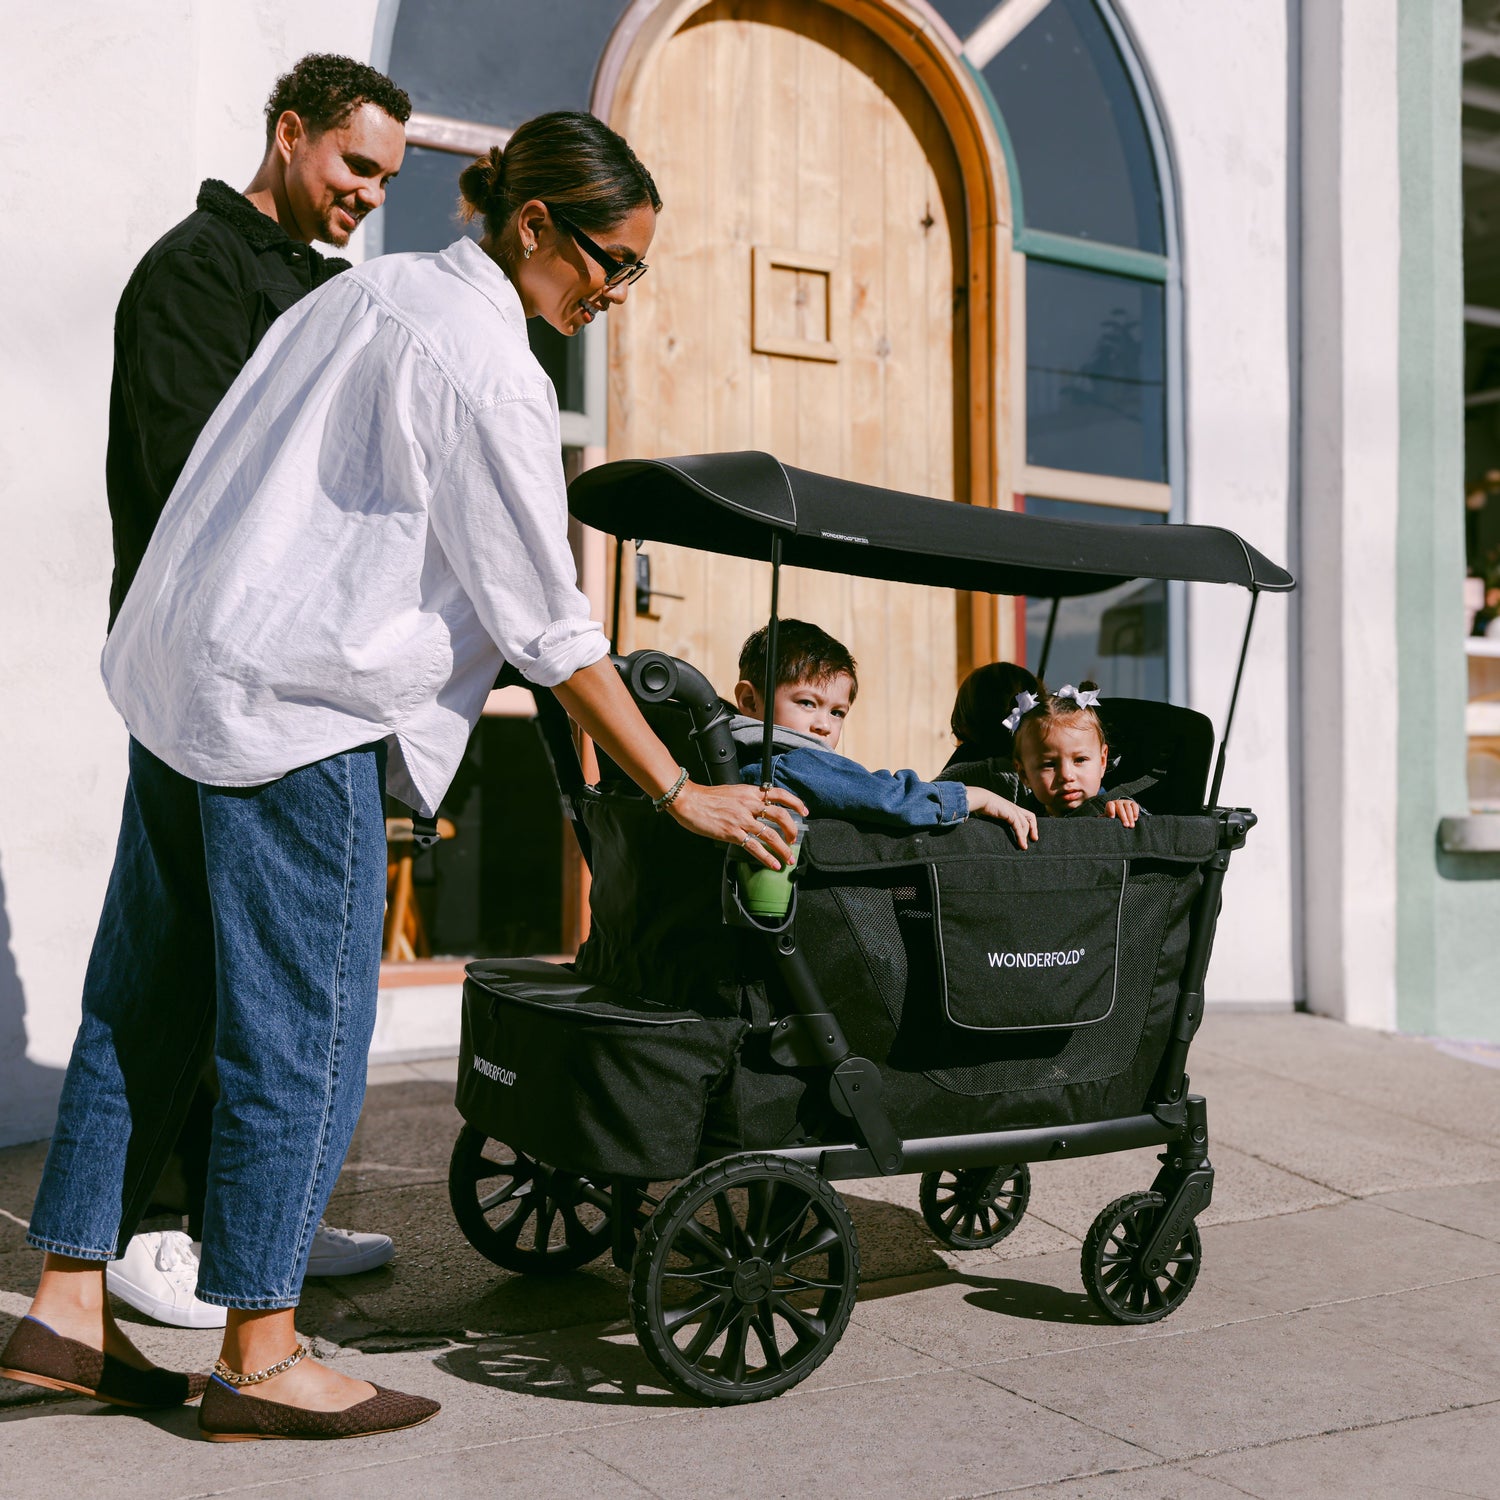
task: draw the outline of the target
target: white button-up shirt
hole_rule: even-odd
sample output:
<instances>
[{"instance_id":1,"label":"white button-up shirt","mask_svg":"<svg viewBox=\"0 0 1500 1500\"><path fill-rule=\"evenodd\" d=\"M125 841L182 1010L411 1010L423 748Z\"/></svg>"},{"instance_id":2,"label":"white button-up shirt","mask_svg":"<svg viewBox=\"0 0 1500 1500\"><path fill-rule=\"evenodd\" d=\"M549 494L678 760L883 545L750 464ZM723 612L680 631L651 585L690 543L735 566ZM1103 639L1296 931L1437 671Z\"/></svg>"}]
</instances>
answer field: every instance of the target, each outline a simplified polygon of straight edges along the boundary
<instances>
[{"instance_id":1,"label":"white button-up shirt","mask_svg":"<svg viewBox=\"0 0 1500 1500\"><path fill-rule=\"evenodd\" d=\"M166 764L196 781L223 786L258 785L334 753L384 739L390 748L386 781L394 796L432 813L452 779L503 659L541 686L553 686L607 654L607 642L578 587L570 546L555 392L529 347L519 295L499 267L473 242L463 238L440 254L393 254L342 274L280 317L206 425L172 493L103 653L104 682L130 733Z\"/></svg>"}]
</instances>

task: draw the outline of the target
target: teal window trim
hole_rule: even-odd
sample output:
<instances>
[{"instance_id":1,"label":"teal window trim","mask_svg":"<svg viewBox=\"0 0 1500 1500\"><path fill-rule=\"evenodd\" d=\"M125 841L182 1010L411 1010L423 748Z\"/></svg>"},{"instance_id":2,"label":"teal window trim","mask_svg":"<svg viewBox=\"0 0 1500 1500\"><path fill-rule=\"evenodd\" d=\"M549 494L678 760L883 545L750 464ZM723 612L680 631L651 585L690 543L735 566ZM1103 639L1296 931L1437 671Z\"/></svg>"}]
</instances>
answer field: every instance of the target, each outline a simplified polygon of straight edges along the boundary
<instances>
[{"instance_id":1,"label":"teal window trim","mask_svg":"<svg viewBox=\"0 0 1500 1500\"><path fill-rule=\"evenodd\" d=\"M1167 283L1170 279L1171 264L1166 256L1037 230L1021 229L1014 234L1013 243L1015 249L1029 257L1159 283Z\"/></svg>"},{"instance_id":2,"label":"teal window trim","mask_svg":"<svg viewBox=\"0 0 1500 1500\"><path fill-rule=\"evenodd\" d=\"M967 56L963 55L961 60L975 86L983 98L1001 143L1010 189L1011 220L1013 236L1019 235L1024 224L1023 194L1020 173L1012 142L1003 115L984 75Z\"/></svg>"}]
</instances>

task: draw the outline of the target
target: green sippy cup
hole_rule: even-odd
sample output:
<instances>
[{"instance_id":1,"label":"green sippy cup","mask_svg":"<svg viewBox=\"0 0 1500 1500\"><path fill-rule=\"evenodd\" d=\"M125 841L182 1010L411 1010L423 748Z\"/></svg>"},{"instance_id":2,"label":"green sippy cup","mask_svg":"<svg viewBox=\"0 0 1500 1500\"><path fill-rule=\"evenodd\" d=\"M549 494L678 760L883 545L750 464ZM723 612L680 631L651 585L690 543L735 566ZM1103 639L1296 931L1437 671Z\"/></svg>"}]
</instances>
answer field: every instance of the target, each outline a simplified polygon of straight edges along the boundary
<instances>
[{"instance_id":1,"label":"green sippy cup","mask_svg":"<svg viewBox=\"0 0 1500 1500\"><path fill-rule=\"evenodd\" d=\"M766 918L785 918L791 903L793 870L800 850L804 819L792 809L783 809L791 815L797 827L796 837L791 850L791 860L780 869L774 870L764 866L747 853L742 853L739 874L742 904L750 915Z\"/></svg>"}]
</instances>

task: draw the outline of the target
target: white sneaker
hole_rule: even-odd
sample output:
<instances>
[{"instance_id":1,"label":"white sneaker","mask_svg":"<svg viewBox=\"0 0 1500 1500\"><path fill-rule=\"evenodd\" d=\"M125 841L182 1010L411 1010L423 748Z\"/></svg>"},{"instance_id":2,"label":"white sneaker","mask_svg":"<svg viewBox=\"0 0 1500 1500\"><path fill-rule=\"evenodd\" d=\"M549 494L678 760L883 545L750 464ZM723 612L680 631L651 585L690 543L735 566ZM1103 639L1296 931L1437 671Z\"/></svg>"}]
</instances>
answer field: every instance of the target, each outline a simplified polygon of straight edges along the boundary
<instances>
[{"instance_id":1,"label":"white sneaker","mask_svg":"<svg viewBox=\"0 0 1500 1500\"><path fill-rule=\"evenodd\" d=\"M386 1264L392 1257L394 1248L391 1238L383 1234L356 1232L329 1226L320 1220L312 1244L306 1275L327 1277L349 1275L367 1271Z\"/></svg>"},{"instance_id":2,"label":"white sneaker","mask_svg":"<svg viewBox=\"0 0 1500 1500\"><path fill-rule=\"evenodd\" d=\"M129 1243L123 1257L106 1265L107 1289L134 1309L162 1323L185 1328L216 1328L225 1326L228 1309L204 1303L195 1296L199 1264L190 1236L180 1231L159 1231L136 1234Z\"/></svg>"}]
</instances>

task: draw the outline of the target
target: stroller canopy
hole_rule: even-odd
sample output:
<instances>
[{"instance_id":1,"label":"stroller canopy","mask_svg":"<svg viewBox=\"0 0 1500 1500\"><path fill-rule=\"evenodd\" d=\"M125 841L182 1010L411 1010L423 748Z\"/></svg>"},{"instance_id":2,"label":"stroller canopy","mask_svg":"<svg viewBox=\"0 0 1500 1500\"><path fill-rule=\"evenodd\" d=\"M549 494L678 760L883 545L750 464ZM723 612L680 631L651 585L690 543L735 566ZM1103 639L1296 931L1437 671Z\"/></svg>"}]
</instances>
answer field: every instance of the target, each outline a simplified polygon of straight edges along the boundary
<instances>
[{"instance_id":1,"label":"stroller canopy","mask_svg":"<svg viewBox=\"0 0 1500 1500\"><path fill-rule=\"evenodd\" d=\"M749 451L654 460L623 460L587 470L570 485L570 510L581 521L615 537L666 542L722 554L761 559L769 557L772 534L781 534L783 564L859 576L1005 595L1064 597L1096 593L1127 579L1144 578L1235 584L1256 591L1293 589L1292 576L1227 529L1187 525L1137 526L1055 520L914 496L791 468L762 452Z\"/></svg>"}]
</instances>

